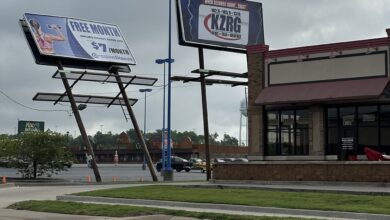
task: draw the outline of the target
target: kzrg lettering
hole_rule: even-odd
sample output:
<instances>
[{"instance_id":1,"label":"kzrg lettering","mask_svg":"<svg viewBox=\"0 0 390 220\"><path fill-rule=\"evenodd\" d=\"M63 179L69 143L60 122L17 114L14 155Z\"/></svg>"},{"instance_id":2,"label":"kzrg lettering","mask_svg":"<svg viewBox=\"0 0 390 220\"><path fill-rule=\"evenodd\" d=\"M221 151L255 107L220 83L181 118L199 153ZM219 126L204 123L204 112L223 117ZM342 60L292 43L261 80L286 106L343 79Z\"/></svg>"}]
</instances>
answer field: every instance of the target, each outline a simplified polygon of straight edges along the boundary
<instances>
[{"instance_id":1,"label":"kzrg lettering","mask_svg":"<svg viewBox=\"0 0 390 220\"><path fill-rule=\"evenodd\" d=\"M241 18L241 14L238 12L233 12L228 10L212 9L212 13L205 17L204 21L204 25L207 30L212 34L219 38L226 40L241 40L241 25L242 23Z\"/></svg>"}]
</instances>

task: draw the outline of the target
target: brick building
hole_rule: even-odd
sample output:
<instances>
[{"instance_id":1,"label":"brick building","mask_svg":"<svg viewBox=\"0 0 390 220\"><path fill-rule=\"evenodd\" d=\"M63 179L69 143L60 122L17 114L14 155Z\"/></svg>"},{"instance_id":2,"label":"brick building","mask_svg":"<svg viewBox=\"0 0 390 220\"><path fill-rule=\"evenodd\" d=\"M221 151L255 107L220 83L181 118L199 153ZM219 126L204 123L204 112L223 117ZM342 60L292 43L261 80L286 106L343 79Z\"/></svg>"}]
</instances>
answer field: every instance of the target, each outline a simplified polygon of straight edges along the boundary
<instances>
[{"instance_id":1,"label":"brick building","mask_svg":"<svg viewBox=\"0 0 390 220\"><path fill-rule=\"evenodd\" d=\"M386 29L387 37L380 38L276 50L269 50L268 45L255 45L247 47L248 76L248 92L249 159L252 163L242 164L218 164L214 167L213 178L217 180L290 181L343 181L390 182L389 162L367 161L363 148L369 147L380 152L390 153L390 107L389 64L390 29ZM346 161L353 159L358 161Z\"/></svg>"}]
</instances>

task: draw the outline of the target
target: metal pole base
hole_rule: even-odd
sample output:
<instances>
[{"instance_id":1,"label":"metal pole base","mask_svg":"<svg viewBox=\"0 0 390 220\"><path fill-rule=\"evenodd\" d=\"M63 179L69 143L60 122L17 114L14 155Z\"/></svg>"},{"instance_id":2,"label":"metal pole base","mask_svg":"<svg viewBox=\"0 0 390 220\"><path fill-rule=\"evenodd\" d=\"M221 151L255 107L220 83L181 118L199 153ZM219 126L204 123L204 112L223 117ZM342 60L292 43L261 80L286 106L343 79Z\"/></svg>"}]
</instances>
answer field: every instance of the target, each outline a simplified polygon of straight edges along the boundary
<instances>
[{"instance_id":1,"label":"metal pole base","mask_svg":"<svg viewBox=\"0 0 390 220\"><path fill-rule=\"evenodd\" d=\"M162 170L161 173L162 171L163 180L166 181L174 181L174 179L173 170Z\"/></svg>"}]
</instances>

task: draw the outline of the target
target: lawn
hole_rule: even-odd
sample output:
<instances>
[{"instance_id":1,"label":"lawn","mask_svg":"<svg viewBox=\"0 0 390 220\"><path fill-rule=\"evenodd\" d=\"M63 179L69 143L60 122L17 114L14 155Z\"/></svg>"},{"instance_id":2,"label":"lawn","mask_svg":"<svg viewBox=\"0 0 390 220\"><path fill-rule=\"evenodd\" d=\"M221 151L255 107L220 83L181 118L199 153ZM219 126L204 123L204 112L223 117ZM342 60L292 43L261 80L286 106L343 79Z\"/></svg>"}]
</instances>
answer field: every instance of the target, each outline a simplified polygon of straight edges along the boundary
<instances>
[{"instance_id":1,"label":"lawn","mask_svg":"<svg viewBox=\"0 0 390 220\"><path fill-rule=\"evenodd\" d=\"M131 206L119 205L86 204L84 203L67 202L57 201L27 201L16 203L8 208L45 212L81 215L99 216L120 217L126 217L150 215L162 214L176 216L192 217L201 219L220 220L299 220L304 218L275 217L265 217L247 216L231 215L200 212L190 212L186 211L152 208Z\"/></svg>"},{"instance_id":2,"label":"lawn","mask_svg":"<svg viewBox=\"0 0 390 220\"><path fill-rule=\"evenodd\" d=\"M137 199L159 200L178 201L205 203L230 204L269 207L273 207L301 209L358 212L367 213L386 214L390 214L390 196L362 195L358 195L335 193L303 192L292 192L268 190L227 188L207 188L193 187L171 186L142 186L138 187L133 187L112 189L78 193L75 195Z\"/></svg>"}]
</instances>

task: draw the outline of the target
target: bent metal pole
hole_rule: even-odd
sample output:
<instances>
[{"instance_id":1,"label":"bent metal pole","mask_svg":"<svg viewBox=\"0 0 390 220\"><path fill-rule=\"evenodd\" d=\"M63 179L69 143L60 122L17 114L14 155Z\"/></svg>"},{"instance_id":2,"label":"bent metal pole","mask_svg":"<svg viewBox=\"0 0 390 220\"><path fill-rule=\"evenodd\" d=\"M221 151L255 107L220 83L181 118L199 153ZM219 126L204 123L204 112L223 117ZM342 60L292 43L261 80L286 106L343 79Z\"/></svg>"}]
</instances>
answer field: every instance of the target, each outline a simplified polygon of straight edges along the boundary
<instances>
[{"instance_id":1,"label":"bent metal pole","mask_svg":"<svg viewBox=\"0 0 390 220\"><path fill-rule=\"evenodd\" d=\"M87 152L91 157L92 155L91 166L92 168L95 176L96 182L102 182L102 181L97 165L92 147L87 135L85 128L82 121L81 116L78 109L71 89L69 85L68 81L64 72L60 71L62 81L66 90L66 93L70 101L72 110L79 128L83 141L86 146ZM57 66L59 70L63 70L63 66L61 62L59 61Z\"/></svg>"},{"instance_id":2,"label":"bent metal pole","mask_svg":"<svg viewBox=\"0 0 390 220\"><path fill-rule=\"evenodd\" d=\"M111 73L115 75L119 88L128 111L135 130L138 138L141 144L141 146L144 152L144 154L147 158L146 159L148 167L150 171L150 173L154 182L157 182L158 180L156 173L153 166L152 160L151 158L144 139L139 128L137 121L131 106L128 99L123 83L119 75L117 70L113 70Z\"/></svg>"}]
</instances>

